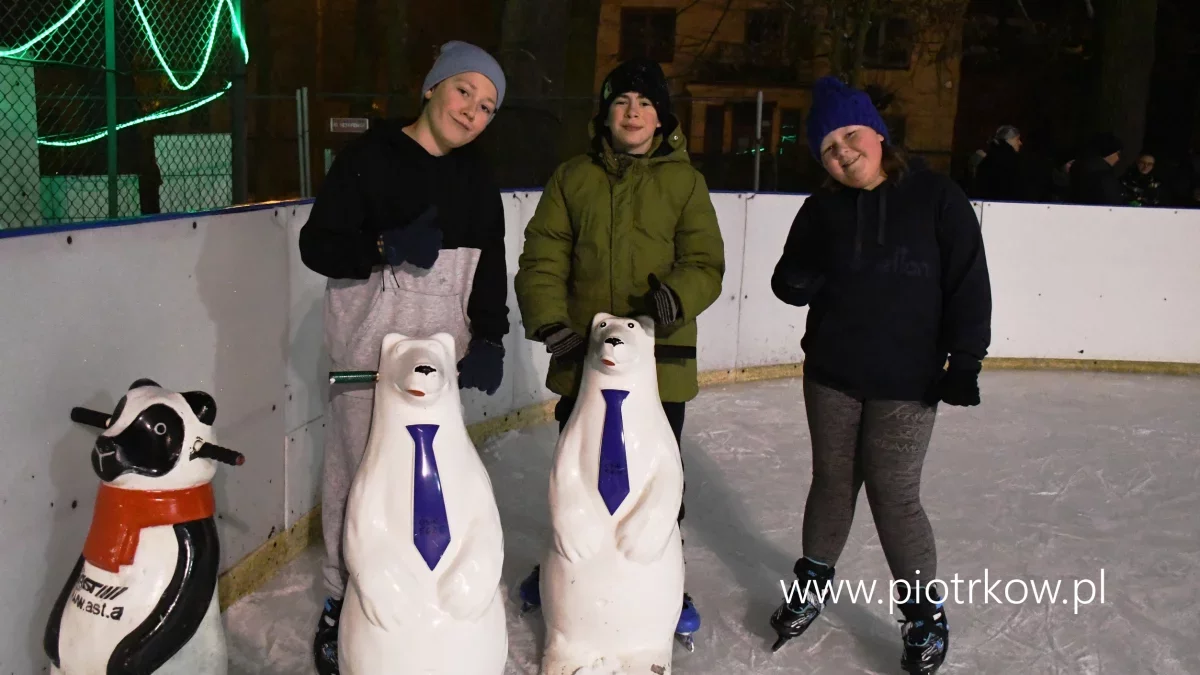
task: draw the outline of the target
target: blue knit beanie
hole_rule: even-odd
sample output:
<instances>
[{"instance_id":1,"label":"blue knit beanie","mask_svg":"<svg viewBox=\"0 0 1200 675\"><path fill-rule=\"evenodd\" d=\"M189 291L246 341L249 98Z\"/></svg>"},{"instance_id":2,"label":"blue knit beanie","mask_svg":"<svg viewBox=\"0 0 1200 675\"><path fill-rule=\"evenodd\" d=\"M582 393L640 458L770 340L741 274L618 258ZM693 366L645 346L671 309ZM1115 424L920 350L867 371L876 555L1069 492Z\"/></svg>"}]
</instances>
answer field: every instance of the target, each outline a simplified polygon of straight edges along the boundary
<instances>
[{"instance_id":1,"label":"blue knit beanie","mask_svg":"<svg viewBox=\"0 0 1200 675\"><path fill-rule=\"evenodd\" d=\"M827 134L842 127L854 125L863 125L871 128L883 136L886 142L890 143L890 136L886 125L869 97L865 92L851 88L832 76L820 78L814 85L812 91L812 105L807 122L807 135L811 153L819 161L821 143Z\"/></svg>"},{"instance_id":2,"label":"blue knit beanie","mask_svg":"<svg viewBox=\"0 0 1200 675\"><path fill-rule=\"evenodd\" d=\"M422 88L422 95L446 79L465 72L478 72L492 81L497 91L496 110L500 108L504 98L506 85L506 78L500 65L488 52L472 44L460 41L451 41L442 45L439 55L425 79Z\"/></svg>"}]
</instances>

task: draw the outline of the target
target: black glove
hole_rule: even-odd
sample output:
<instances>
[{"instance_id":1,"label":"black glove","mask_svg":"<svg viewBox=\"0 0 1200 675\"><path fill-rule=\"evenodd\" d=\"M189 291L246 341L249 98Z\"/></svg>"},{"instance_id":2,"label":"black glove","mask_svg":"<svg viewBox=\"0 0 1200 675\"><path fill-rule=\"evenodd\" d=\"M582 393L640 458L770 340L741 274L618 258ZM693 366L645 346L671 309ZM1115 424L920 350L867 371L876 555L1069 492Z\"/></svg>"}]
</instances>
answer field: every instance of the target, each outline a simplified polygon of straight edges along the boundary
<instances>
[{"instance_id":1,"label":"black glove","mask_svg":"<svg viewBox=\"0 0 1200 675\"><path fill-rule=\"evenodd\" d=\"M975 406L980 404L981 400L978 382L978 376L981 369L980 362L969 357L963 358L952 356L950 360L950 366L946 371L940 374L925 402L932 404L942 401L950 405L961 406Z\"/></svg>"},{"instance_id":2,"label":"black glove","mask_svg":"<svg viewBox=\"0 0 1200 675\"><path fill-rule=\"evenodd\" d=\"M563 324L555 323L537 330L536 337L546 345L547 351L551 354L552 358L567 362L582 361L586 354L587 349L586 338Z\"/></svg>"},{"instance_id":3,"label":"black glove","mask_svg":"<svg viewBox=\"0 0 1200 675\"><path fill-rule=\"evenodd\" d=\"M773 281L773 289L779 299L787 304L799 307L807 306L813 297L821 287L825 280L823 275L802 272L790 269L781 273L779 278Z\"/></svg>"},{"instance_id":4,"label":"black glove","mask_svg":"<svg viewBox=\"0 0 1200 675\"><path fill-rule=\"evenodd\" d=\"M458 363L460 388L475 388L492 395L498 390L503 378L503 363L505 351L502 345L479 338L471 339L466 355Z\"/></svg>"},{"instance_id":5,"label":"black glove","mask_svg":"<svg viewBox=\"0 0 1200 675\"><path fill-rule=\"evenodd\" d=\"M673 291L667 286L662 284L654 274L649 274L648 279L650 291L643 297L643 301L650 315L657 324L665 326L675 323L680 317L681 311L681 303Z\"/></svg>"},{"instance_id":6,"label":"black glove","mask_svg":"<svg viewBox=\"0 0 1200 675\"><path fill-rule=\"evenodd\" d=\"M426 211L407 225L385 231L380 236L380 245L384 259L389 265L399 265L406 261L420 268L429 269L436 263L443 240L442 230L436 226L437 207L431 205Z\"/></svg>"}]
</instances>

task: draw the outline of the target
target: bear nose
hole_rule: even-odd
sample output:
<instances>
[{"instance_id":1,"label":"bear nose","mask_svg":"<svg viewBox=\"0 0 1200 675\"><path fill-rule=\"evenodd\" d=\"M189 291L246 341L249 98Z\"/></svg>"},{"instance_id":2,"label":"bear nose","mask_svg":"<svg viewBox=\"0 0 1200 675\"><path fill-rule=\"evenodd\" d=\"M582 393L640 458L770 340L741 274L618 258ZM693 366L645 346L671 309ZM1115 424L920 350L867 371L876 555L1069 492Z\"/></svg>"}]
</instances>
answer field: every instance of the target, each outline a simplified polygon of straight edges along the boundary
<instances>
[{"instance_id":1,"label":"bear nose","mask_svg":"<svg viewBox=\"0 0 1200 675\"><path fill-rule=\"evenodd\" d=\"M420 373L425 375L429 375L437 372L435 368L431 366L427 365L420 365L415 368L414 372Z\"/></svg>"},{"instance_id":2,"label":"bear nose","mask_svg":"<svg viewBox=\"0 0 1200 675\"><path fill-rule=\"evenodd\" d=\"M615 346L623 344L623 341L616 337L609 337L604 342L611 345Z\"/></svg>"}]
</instances>

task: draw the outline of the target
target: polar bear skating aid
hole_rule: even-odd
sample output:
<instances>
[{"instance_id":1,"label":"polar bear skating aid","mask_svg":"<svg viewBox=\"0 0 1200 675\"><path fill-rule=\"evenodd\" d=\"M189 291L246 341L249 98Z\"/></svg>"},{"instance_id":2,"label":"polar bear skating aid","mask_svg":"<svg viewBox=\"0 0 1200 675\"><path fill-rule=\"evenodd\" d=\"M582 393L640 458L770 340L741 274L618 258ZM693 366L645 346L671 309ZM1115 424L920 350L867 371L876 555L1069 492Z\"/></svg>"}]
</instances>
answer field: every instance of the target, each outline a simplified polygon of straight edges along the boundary
<instances>
[{"instance_id":1,"label":"polar bear skating aid","mask_svg":"<svg viewBox=\"0 0 1200 675\"><path fill-rule=\"evenodd\" d=\"M42 642L54 675L225 675L228 666L225 637L218 606L217 579L220 555L211 483L218 461L240 466L243 456L214 444L211 426L216 416L216 404L208 393L196 391L181 394L165 390L149 379L136 380L110 415L81 408L72 410L72 420L104 429L92 449L92 467L101 480L90 529L82 553L52 609Z\"/></svg>"},{"instance_id":2,"label":"polar bear skating aid","mask_svg":"<svg viewBox=\"0 0 1200 675\"><path fill-rule=\"evenodd\" d=\"M507 631L500 585L504 538L489 476L469 436L458 389L454 339L442 332L427 339L412 339L393 333L383 338L375 389L373 418L367 446L349 494L343 547L349 578L339 626L339 658L341 675L462 675L501 675L507 658Z\"/></svg>"},{"instance_id":3,"label":"polar bear skating aid","mask_svg":"<svg viewBox=\"0 0 1200 675\"><path fill-rule=\"evenodd\" d=\"M579 673L669 673L684 584L682 545L677 519L682 499L683 473L678 446L658 395L653 322L648 319L628 319L601 313L593 318L578 400L558 440L551 470L549 500L554 543L541 563L541 594L547 633L542 675L575 675Z\"/></svg>"}]
</instances>

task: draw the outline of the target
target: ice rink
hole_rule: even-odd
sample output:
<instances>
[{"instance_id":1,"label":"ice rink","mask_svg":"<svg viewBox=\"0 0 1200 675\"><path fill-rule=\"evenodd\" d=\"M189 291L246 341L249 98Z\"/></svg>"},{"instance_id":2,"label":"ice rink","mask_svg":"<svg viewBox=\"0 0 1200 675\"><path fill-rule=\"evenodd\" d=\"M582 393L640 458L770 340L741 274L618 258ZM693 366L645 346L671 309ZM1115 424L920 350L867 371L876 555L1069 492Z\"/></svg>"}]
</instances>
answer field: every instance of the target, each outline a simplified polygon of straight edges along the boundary
<instances>
[{"instance_id":1,"label":"ice rink","mask_svg":"<svg viewBox=\"0 0 1200 675\"><path fill-rule=\"evenodd\" d=\"M944 674L1200 674L1200 378L1049 371L986 371L981 378L983 405L974 409L942 406L926 463L922 497L938 541L938 578L950 583L947 607L951 638ZM838 566L838 577L858 593L852 600L847 589L806 634L772 655L769 617L800 553L802 512L810 480L811 458L800 379L720 386L706 390L688 407L683 446L687 483L684 529L687 587L704 619L693 654L676 648L674 673L710 675L900 673L899 613L888 601L890 579L864 493L860 493L853 531ZM226 611L232 675L314 674L310 647L323 595L319 574L322 552L313 547L262 588ZM548 527L546 488L557 428L547 424L492 439L481 450L492 477L505 529L506 553L503 580L508 597L541 556ZM541 612L520 616L518 603L509 601L509 674L537 674L543 629Z\"/></svg>"}]
</instances>

